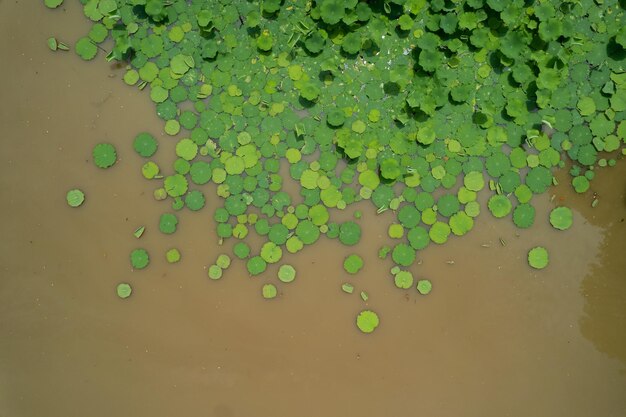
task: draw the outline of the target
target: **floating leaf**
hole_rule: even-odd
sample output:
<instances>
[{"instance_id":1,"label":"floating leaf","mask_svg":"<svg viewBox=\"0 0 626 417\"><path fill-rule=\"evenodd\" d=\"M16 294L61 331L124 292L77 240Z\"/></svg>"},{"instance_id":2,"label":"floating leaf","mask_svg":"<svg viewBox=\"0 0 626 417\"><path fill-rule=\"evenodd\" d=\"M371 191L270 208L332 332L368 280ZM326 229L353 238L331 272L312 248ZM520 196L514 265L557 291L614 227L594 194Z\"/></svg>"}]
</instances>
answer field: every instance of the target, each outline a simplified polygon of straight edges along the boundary
<instances>
[{"instance_id":1,"label":"floating leaf","mask_svg":"<svg viewBox=\"0 0 626 417\"><path fill-rule=\"evenodd\" d=\"M264 284L262 288L262 294L265 299L272 299L276 297L277 295L277 289L275 285L271 284Z\"/></svg>"},{"instance_id":2,"label":"floating leaf","mask_svg":"<svg viewBox=\"0 0 626 417\"><path fill-rule=\"evenodd\" d=\"M412 287L414 280L412 273L409 271L400 271L394 275L394 282L396 286L397 287L403 289L407 289Z\"/></svg>"},{"instance_id":3,"label":"floating leaf","mask_svg":"<svg viewBox=\"0 0 626 417\"><path fill-rule=\"evenodd\" d=\"M149 262L149 257L148 252L144 249L139 248L132 251L130 255L130 259L131 265L134 269L143 269L148 266Z\"/></svg>"},{"instance_id":4,"label":"floating leaf","mask_svg":"<svg viewBox=\"0 0 626 417\"><path fill-rule=\"evenodd\" d=\"M44 0L44 4L49 8L56 8L62 4L64 0Z\"/></svg>"},{"instance_id":5,"label":"floating leaf","mask_svg":"<svg viewBox=\"0 0 626 417\"><path fill-rule=\"evenodd\" d=\"M125 299L131 296L132 292L132 287L127 283L121 283L117 285L116 290L118 297L122 299Z\"/></svg>"},{"instance_id":6,"label":"floating leaf","mask_svg":"<svg viewBox=\"0 0 626 417\"><path fill-rule=\"evenodd\" d=\"M571 209L567 207L557 207L551 211L549 219L551 225L555 228L559 230L566 230L570 228L573 222L573 217Z\"/></svg>"},{"instance_id":7,"label":"floating leaf","mask_svg":"<svg viewBox=\"0 0 626 417\"><path fill-rule=\"evenodd\" d=\"M220 266L213 264L215 265L210 265L207 272L208 277L213 280L218 280L222 278L223 274L223 270Z\"/></svg>"},{"instance_id":8,"label":"floating leaf","mask_svg":"<svg viewBox=\"0 0 626 417\"><path fill-rule=\"evenodd\" d=\"M92 153L94 162L96 166L103 169L108 168L115 164L117 158L117 154L114 146L108 143L101 143L96 145L93 149Z\"/></svg>"},{"instance_id":9,"label":"floating leaf","mask_svg":"<svg viewBox=\"0 0 626 417\"><path fill-rule=\"evenodd\" d=\"M67 192L66 196L66 200L69 206L72 207L78 207L84 203L85 197L84 193L79 189L72 189Z\"/></svg>"},{"instance_id":10,"label":"floating leaf","mask_svg":"<svg viewBox=\"0 0 626 417\"><path fill-rule=\"evenodd\" d=\"M535 216L535 208L529 204L524 203L518 205L515 209L513 213L513 220L516 226L520 228L528 228L532 226L534 222Z\"/></svg>"},{"instance_id":11,"label":"floating leaf","mask_svg":"<svg viewBox=\"0 0 626 417\"><path fill-rule=\"evenodd\" d=\"M92 60L97 54L98 49L96 45L90 38L86 37L81 37L76 43L74 48L77 54L84 60Z\"/></svg>"},{"instance_id":12,"label":"floating leaf","mask_svg":"<svg viewBox=\"0 0 626 417\"><path fill-rule=\"evenodd\" d=\"M339 231L339 240L344 244L349 246L356 245L360 241L361 235L361 228L357 223L350 221L341 224Z\"/></svg>"},{"instance_id":13,"label":"floating leaf","mask_svg":"<svg viewBox=\"0 0 626 417\"><path fill-rule=\"evenodd\" d=\"M370 310L362 310L358 315L356 321L357 327L364 333L370 333L374 331L379 325L379 319L378 315L374 312Z\"/></svg>"},{"instance_id":14,"label":"floating leaf","mask_svg":"<svg viewBox=\"0 0 626 417\"><path fill-rule=\"evenodd\" d=\"M528 262L530 266L536 269L542 269L546 267L549 262L549 258L547 250L543 247L535 247L530 250L528 254Z\"/></svg>"},{"instance_id":15,"label":"floating leaf","mask_svg":"<svg viewBox=\"0 0 626 417\"><path fill-rule=\"evenodd\" d=\"M512 206L510 200L506 196L502 195L493 195L488 202L488 207L493 216L497 218L501 218L507 216L511 210Z\"/></svg>"},{"instance_id":16,"label":"floating leaf","mask_svg":"<svg viewBox=\"0 0 626 417\"><path fill-rule=\"evenodd\" d=\"M146 132L137 135L133 142L133 147L136 152L141 156L147 158L152 156L156 152L158 147L158 143L154 137L150 134Z\"/></svg>"},{"instance_id":17,"label":"floating leaf","mask_svg":"<svg viewBox=\"0 0 626 417\"><path fill-rule=\"evenodd\" d=\"M178 218L173 214L169 213L165 213L160 216L159 229L162 233L167 234L171 234L176 231L178 222Z\"/></svg>"},{"instance_id":18,"label":"floating leaf","mask_svg":"<svg viewBox=\"0 0 626 417\"><path fill-rule=\"evenodd\" d=\"M168 263L175 263L179 262L181 258L181 254L180 253L176 248L171 248L173 249L169 249L166 253L166 259Z\"/></svg>"},{"instance_id":19,"label":"floating leaf","mask_svg":"<svg viewBox=\"0 0 626 417\"><path fill-rule=\"evenodd\" d=\"M432 284L429 280L425 279L417 281L417 289L420 294L425 295L429 294L431 292L432 288Z\"/></svg>"},{"instance_id":20,"label":"floating leaf","mask_svg":"<svg viewBox=\"0 0 626 417\"><path fill-rule=\"evenodd\" d=\"M362 268L364 264L363 260L360 256L355 254L351 254L345 259L343 264L344 268L347 272L351 274L355 274L359 272Z\"/></svg>"},{"instance_id":21,"label":"floating leaf","mask_svg":"<svg viewBox=\"0 0 626 417\"><path fill-rule=\"evenodd\" d=\"M285 283L289 283L295 280L296 276L296 271L294 267L290 265L286 264L285 265L281 265L278 271L278 276L279 280Z\"/></svg>"},{"instance_id":22,"label":"floating leaf","mask_svg":"<svg viewBox=\"0 0 626 417\"><path fill-rule=\"evenodd\" d=\"M133 233L134 237L139 238L142 236L145 230L145 226L139 226Z\"/></svg>"},{"instance_id":23,"label":"floating leaf","mask_svg":"<svg viewBox=\"0 0 626 417\"><path fill-rule=\"evenodd\" d=\"M394 262L402 266L408 266L412 265L415 259L416 255L415 249L408 245L403 243L400 243L395 246L392 253L392 258Z\"/></svg>"}]
</instances>

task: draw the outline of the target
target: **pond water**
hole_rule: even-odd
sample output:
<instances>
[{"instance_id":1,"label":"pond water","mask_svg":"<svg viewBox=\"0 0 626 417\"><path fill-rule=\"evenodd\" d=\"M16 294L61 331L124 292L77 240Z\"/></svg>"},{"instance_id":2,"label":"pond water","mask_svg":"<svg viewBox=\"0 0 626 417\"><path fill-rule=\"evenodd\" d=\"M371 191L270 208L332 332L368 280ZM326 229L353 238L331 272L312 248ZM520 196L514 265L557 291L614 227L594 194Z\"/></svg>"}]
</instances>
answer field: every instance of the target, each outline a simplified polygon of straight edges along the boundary
<instances>
[{"instance_id":1,"label":"pond water","mask_svg":"<svg viewBox=\"0 0 626 417\"><path fill-rule=\"evenodd\" d=\"M33 0L0 0L2 79L0 158L0 269L0 416L213 416L218 417L369 416L626 416L626 234L626 164L599 170L588 194L574 194L563 172L560 185L535 200L538 216L533 228L519 231L510 220L481 215L470 235L422 250L416 276L430 278L435 288L428 297L396 289L388 271L393 263L376 259L378 249L387 239L386 227L369 204L356 207L363 211L363 238L356 250L367 260L366 272L349 281L371 295L367 304L380 314L381 326L370 336L358 332L353 319L364 305L357 293L348 296L339 286L348 279L341 262L350 251L335 241L325 241L289 259L299 272L295 283L281 286L279 298L267 302L259 291L267 276L251 278L239 262L219 282L207 279L206 268L220 252L211 213L219 202L209 199L203 211L182 213L178 233L166 237L157 231L158 219L169 203L153 201L153 186L140 175L141 160L132 149L132 139L140 131L162 132L162 124L145 94L122 83L123 70L101 59L86 64L71 52L51 53L45 42L50 35L71 43L89 29L76 1L52 12ZM142 224L148 228L140 243L153 254L149 269L133 273L127 255L138 243L131 233ZM119 162L105 173L91 163L91 147L104 140L118 147ZM546 220L555 198L574 210L574 227L557 233ZM546 245L551 257L548 269L533 271L525 260L529 247ZM76 186L84 190L88 199L78 210L66 206L65 193ZM133 284L133 297L121 301L114 290L122 280ZM184 260L169 266L162 254L171 247L180 248ZM160 156L173 154L174 140L162 135ZM592 191L598 195L600 205L591 209Z\"/></svg>"}]
</instances>

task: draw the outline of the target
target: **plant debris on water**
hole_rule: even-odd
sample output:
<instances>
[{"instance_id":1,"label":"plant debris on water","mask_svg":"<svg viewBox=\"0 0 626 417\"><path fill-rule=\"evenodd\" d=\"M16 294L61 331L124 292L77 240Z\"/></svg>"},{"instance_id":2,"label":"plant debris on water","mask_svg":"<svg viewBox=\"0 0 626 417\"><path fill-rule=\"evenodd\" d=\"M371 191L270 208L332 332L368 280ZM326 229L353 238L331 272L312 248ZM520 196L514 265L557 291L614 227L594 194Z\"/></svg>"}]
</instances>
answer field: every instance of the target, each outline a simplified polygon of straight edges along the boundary
<instances>
[{"instance_id":1,"label":"plant debris on water","mask_svg":"<svg viewBox=\"0 0 626 417\"><path fill-rule=\"evenodd\" d=\"M176 136L175 163L169 168L144 159L141 173L154 184L156 200L169 200L172 210L202 211L210 200L219 241L235 240L232 252L253 277L323 238L336 239L356 252L363 237L361 212L349 221L336 221L337 213L356 202L369 199L378 213L393 212L387 233L394 244L383 244L378 256L404 268L393 276L397 288L414 288L413 272L420 250L470 232L480 211L488 211L496 218L510 218L518 228L531 228L537 215L532 196L546 192L556 182L553 170L571 165L571 186L581 194L591 189L595 170L612 165L626 153L626 14L623 1L425 0L358 1L316 0L306 2L271 0L81 0L85 16L94 22L88 34L75 42L74 51L86 61L106 53L105 59L126 62L125 84L146 90L167 135ZM133 139L132 147L143 158L151 158L159 148L155 131L141 133ZM104 169L118 160L114 146L102 142L93 148L93 163ZM549 215L552 226L563 231L571 226L570 210L560 206ZM366 333L378 326L378 317L369 310L360 314L356 325ZM535 247L529 254L529 264L536 269L547 266L547 250ZM164 213L158 227L165 234L175 233L179 219L172 213ZM363 267L362 257L354 253L344 260L345 272L356 275ZM134 269L142 269L149 263L147 252L137 249L130 257ZM209 278L219 279L230 263L223 258L208 268ZM280 282L291 282L296 270L284 263L278 271ZM268 283L261 292L266 299L276 297L277 287ZM476 201L478 192L491 193L486 210ZM430 281L418 280L417 289L422 295L430 292ZM206 184L215 183L218 199L208 198ZM285 192L290 181L298 184L299 196ZM63 0L43 0L48 8L59 8ZM289 178L280 173L281 162L288 166ZM108 39L113 42L109 52L100 45ZM53 38L47 42L55 50L59 43ZM343 284L343 291L353 292L352 284Z\"/></svg>"}]
</instances>

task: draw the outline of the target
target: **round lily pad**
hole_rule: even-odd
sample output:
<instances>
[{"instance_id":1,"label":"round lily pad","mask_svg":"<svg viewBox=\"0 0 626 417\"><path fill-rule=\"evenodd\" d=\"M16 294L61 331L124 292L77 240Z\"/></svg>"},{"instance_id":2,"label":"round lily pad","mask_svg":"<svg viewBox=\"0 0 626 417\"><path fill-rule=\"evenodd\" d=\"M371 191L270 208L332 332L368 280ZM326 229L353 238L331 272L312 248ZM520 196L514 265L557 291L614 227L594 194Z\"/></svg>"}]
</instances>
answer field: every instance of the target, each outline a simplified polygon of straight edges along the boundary
<instances>
[{"instance_id":1,"label":"round lily pad","mask_svg":"<svg viewBox=\"0 0 626 417\"><path fill-rule=\"evenodd\" d=\"M511 210L512 206L510 200L506 196L497 194L490 197L488 203L488 207L493 216L497 218L501 218L507 216Z\"/></svg>"},{"instance_id":2,"label":"round lily pad","mask_svg":"<svg viewBox=\"0 0 626 417\"><path fill-rule=\"evenodd\" d=\"M129 298L132 293L132 288L130 284L126 283L121 283L117 285L116 290L118 297L124 299Z\"/></svg>"},{"instance_id":3,"label":"round lily pad","mask_svg":"<svg viewBox=\"0 0 626 417\"><path fill-rule=\"evenodd\" d=\"M277 295L277 289L275 285L271 284L264 284L262 288L262 294L265 299L272 299L276 297Z\"/></svg>"},{"instance_id":4,"label":"round lily pad","mask_svg":"<svg viewBox=\"0 0 626 417\"><path fill-rule=\"evenodd\" d=\"M150 133L144 132L136 136L133 142L133 147L136 152L141 156L146 158L150 157L155 154L158 148L158 142Z\"/></svg>"},{"instance_id":5,"label":"round lily pad","mask_svg":"<svg viewBox=\"0 0 626 417\"><path fill-rule=\"evenodd\" d=\"M166 252L166 259L168 263L176 263L180 261L181 257L181 255L178 249L174 248L170 249Z\"/></svg>"},{"instance_id":6,"label":"round lily pad","mask_svg":"<svg viewBox=\"0 0 626 417\"><path fill-rule=\"evenodd\" d=\"M103 169L108 168L115 164L117 158L117 154L114 146L108 143L101 143L96 145L93 149L92 153L94 162L96 166Z\"/></svg>"},{"instance_id":7,"label":"round lily pad","mask_svg":"<svg viewBox=\"0 0 626 417\"><path fill-rule=\"evenodd\" d=\"M364 264L363 260L360 256L355 254L351 254L345 259L343 264L345 271L351 274L355 274L359 272L362 268Z\"/></svg>"},{"instance_id":8,"label":"round lily pad","mask_svg":"<svg viewBox=\"0 0 626 417\"><path fill-rule=\"evenodd\" d=\"M212 279L213 280L218 280L222 278L223 274L223 269L218 265L213 264L215 265L210 265L207 272L208 277Z\"/></svg>"},{"instance_id":9,"label":"round lily pad","mask_svg":"<svg viewBox=\"0 0 626 417\"><path fill-rule=\"evenodd\" d=\"M559 230L566 230L570 228L573 222L573 215L571 210L567 207L557 207L551 211L549 219L551 225L555 228Z\"/></svg>"},{"instance_id":10,"label":"round lily pad","mask_svg":"<svg viewBox=\"0 0 626 417\"><path fill-rule=\"evenodd\" d=\"M425 295L429 294L431 292L432 288L432 284L429 280L425 279L423 279L418 281L417 285L417 289L420 294Z\"/></svg>"},{"instance_id":11,"label":"round lily pad","mask_svg":"<svg viewBox=\"0 0 626 417\"><path fill-rule=\"evenodd\" d=\"M169 213L165 213L161 215L159 222L159 229L162 233L167 234L171 234L176 231L178 222L178 218L173 214Z\"/></svg>"},{"instance_id":12,"label":"round lily pad","mask_svg":"<svg viewBox=\"0 0 626 417\"><path fill-rule=\"evenodd\" d=\"M130 255L130 259L131 265L134 269L143 269L148 266L149 262L149 257L148 253L145 249L139 248L132 251Z\"/></svg>"},{"instance_id":13,"label":"round lily pad","mask_svg":"<svg viewBox=\"0 0 626 417\"><path fill-rule=\"evenodd\" d=\"M339 240L344 244L350 246L356 245L360 241L361 235L361 230L360 226L356 223L351 221L341 223L339 231Z\"/></svg>"},{"instance_id":14,"label":"round lily pad","mask_svg":"<svg viewBox=\"0 0 626 417\"><path fill-rule=\"evenodd\" d=\"M531 249L528 253L528 262L530 266L536 269L542 269L546 267L549 262L549 258L548 251L543 247L538 246Z\"/></svg>"},{"instance_id":15,"label":"round lily pad","mask_svg":"<svg viewBox=\"0 0 626 417\"><path fill-rule=\"evenodd\" d=\"M296 279L296 271L294 267L290 265L286 264L285 265L281 265L278 271L278 276L279 280L285 283L289 283Z\"/></svg>"},{"instance_id":16,"label":"round lily pad","mask_svg":"<svg viewBox=\"0 0 626 417\"><path fill-rule=\"evenodd\" d=\"M379 319L378 315L374 312L370 310L363 310L357 315L356 322L358 329L364 333L370 333L374 331L379 325Z\"/></svg>"},{"instance_id":17,"label":"round lily pad","mask_svg":"<svg viewBox=\"0 0 626 417\"><path fill-rule=\"evenodd\" d=\"M84 203L85 197L84 193L79 189L72 189L67 192L66 197L67 204L71 207L78 207Z\"/></svg>"},{"instance_id":18,"label":"round lily pad","mask_svg":"<svg viewBox=\"0 0 626 417\"><path fill-rule=\"evenodd\" d=\"M397 287L403 289L407 289L412 287L413 283L414 280L413 275L410 271L398 271L394 276L394 282L396 286Z\"/></svg>"}]
</instances>

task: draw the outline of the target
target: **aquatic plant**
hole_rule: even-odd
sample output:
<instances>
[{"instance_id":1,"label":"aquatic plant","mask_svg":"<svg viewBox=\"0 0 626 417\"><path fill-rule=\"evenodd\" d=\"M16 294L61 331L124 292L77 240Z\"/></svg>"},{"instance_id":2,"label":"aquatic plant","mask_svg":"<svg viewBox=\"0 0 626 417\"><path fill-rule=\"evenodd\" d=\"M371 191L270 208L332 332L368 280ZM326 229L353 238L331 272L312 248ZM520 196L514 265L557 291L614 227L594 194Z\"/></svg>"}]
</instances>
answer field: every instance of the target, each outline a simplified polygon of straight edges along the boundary
<instances>
[{"instance_id":1,"label":"aquatic plant","mask_svg":"<svg viewBox=\"0 0 626 417\"><path fill-rule=\"evenodd\" d=\"M82 0L85 16L94 22L92 29L73 46L77 54L87 61L98 56L106 39L114 44L106 59L126 62L125 84L148 90L166 134L178 137L174 167L160 167L149 159L141 169L145 178L155 183L155 199L170 199L172 210L202 211L206 201L201 186L213 181L222 204L214 212L219 240L235 239L234 256L245 263L251 276L326 237L350 246L358 245L363 235L358 220L334 222L334 213L362 200L370 200L380 214L391 209L395 218L387 230L394 247L382 246L379 258L390 257L399 268L393 276L396 287L407 289L415 286L411 269L422 249L470 232L481 210L476 194L489 188L488 210L495 218L509 218L520 228L531 228L538 214L532 204L533 195L544 193L556 182L552 172L571 162L572 186L579 194L589 191L596 168L614 165L623 154L626 137L626 15L623 2L497 0L280 1L172 0ZM134 137L133 148L144 159L158 153L158 142L150 132ZM116 152L103 144L94 147L94 163L103 168L115 164ZM561 231L571 226L571 212L559 207L550 214L550 222ZM291 180L300 185L300 197L283 191L289 179L279 175L281 161L288 163ZM547 250L535 247L527 258L533 268L547 267ZM356 323L363 332L373 331L379 319L363 311ZM165 234L175 233L178 219L168 212L161 217L159 228ZM363 268L362 258L355 253L344 260L345 271L353 275ZM131 257L134 269L148 266L147 253L134 251ZM296 271L282 264L278 277L284 283L294 279ZM209 278L219 279L227 267L217 263L208 267ZM277 297L277 286L268 283L261 288L264 298ZM433 286L428 280L417 280L417 291L426 295ZM265 240L255 248L244 241L253 232ZM58 8L63 0L43 0L47 7ZM341 289L352 294L355 285L343 282Z\"/></svg>"}]
</instances>

